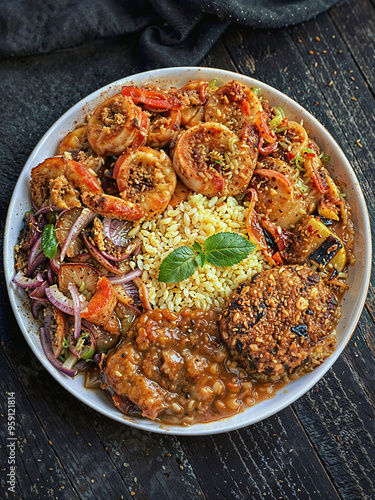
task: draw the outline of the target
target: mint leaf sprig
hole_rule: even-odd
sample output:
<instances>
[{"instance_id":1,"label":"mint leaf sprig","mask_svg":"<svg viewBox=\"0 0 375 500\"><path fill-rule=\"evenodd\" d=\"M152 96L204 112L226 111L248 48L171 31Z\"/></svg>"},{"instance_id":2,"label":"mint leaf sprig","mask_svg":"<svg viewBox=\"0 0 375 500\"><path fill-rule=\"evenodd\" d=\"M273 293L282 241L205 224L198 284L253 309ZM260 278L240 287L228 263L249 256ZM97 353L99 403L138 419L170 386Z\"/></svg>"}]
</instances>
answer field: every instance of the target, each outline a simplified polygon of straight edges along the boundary
<instances>
[{"instance_id":1,"label":"mint leaf sprig","mask_svg":"<svg viewBox=\"0 0 375 500\"><path fill-rule=\"evenodd\" d=\"M203 267L206 262L216 266L231 266L239 263L246 258L254 249L255 245L243 236L237 233L221 232L207 238L202 247L197 241L191 246L183 246L178 248L169 254L162 262L159 269L159 282L176 283L189 279L199 267Z\"/></svg>"}]
</instances>

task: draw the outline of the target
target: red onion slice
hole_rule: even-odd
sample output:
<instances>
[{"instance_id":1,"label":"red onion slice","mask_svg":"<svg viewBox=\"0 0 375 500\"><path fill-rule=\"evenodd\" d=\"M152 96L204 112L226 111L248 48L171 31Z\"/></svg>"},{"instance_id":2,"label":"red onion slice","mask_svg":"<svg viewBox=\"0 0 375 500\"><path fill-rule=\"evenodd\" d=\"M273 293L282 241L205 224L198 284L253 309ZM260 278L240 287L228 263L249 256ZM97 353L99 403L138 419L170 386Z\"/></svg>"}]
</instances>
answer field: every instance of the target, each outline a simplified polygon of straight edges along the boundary
<instances>
[{"instance_id":1,"label":"red onion slice","mask_svg":"<svg viewBox=\"0 0 375 500\"><path fill-rule=\"evenodd\" d=\"M31 276L34 272L41 264L47 260L47 257L42 253L40 253L33 262L30 267L27 268L26 276Z\"/></svg>"},{"instance_id":2,"label":"red onion slice","mask_svg":"<svg viewBox=\"0 0 375 500\"><path fill-rule=\"evenodd\" d=\"M39 312L40 308L44 305L42 301L37 300L33 300L31 304L31 311L34 319L38 319L39 315ZM48 302L49 304L49 301Z\"/></svg>"},{"instance_id":3,"label":"red onion slice","mask_svg":"<svg viewBox=\"0 0 375 500\"><path fill-rule=\"evenodd\" d=\"M68 287L69 291L71 294L73 303L74 315L75 322L74 323L74 338L77 339L79 338L81 330L81 316L80 318L81 310L81 303L80 299L79 294L76 287L73 283L69 283Z\"/></svg>"},{"instance_id":4,"label":"red onion slice","mask_svg":"<svg viewBox=\"0 0 375 500\"><path fill-rule=\"evenodd\" d=\"M40 235L35 243L31 249L28 260L28 266L26 274L29 277L42 262L47 259L43 253L42 250L42 246L41 242L42 240L42 236L40 233Z\"/></svg>"},{"instance_id":5,"label":"red onion slice","mask_svg":"<svg viewBox=\"0 0 375 500\"><path fill-rule=\"evenodd\" d=\"M51 261L49 261L47 267L47 279L49 284L51 285L55 284L52 268L51 263Z\"/></svg>"},{"instance_id":6,"label":"red onion slice","mask_svg":"<svg viewBox=\"0 0 375 500\"><path fill-rule=\"evenodd\" d=\"M104 267L111 272L118 275L119 274L123 274L123 271L117 266L114 263L107 260L98 249L96 246L95 246L90 242L88 237L83 233L82 232L82 236L85 244L92 257Z\"/></svg>"},{"instance_id":7,"label":"red onion slice","mask_svg":"<svg viewBox=\"0 0 375 500\"><path fill-rule=\"evenodd\" d=\"M61 261L60 259L61 253L59 249L58 248L55 257L52 259L50 259L50 262L52 270L57 276L58 273L61 265Z\"/></svg>"},{"instance_id":8,"label":"red onion slice","mask_svg":"<svg viewBox=\"0 0 375 500\"><path fill-rule=\"evenodd\" d=\"M112 241L114 245L119 246L124 246L128 244L129 240L128 233L133 227L133 223L129 221L125 221L116 219L104 218L102 222L103 222L103 233L105 237Z\"/></svg>"},{"instance_id":9,"label":"red onion slice","mask_svg":"<svg viewBox=\"0 0 375 500\"><path fill-rule=\"evenodd\" d=\"M22 288L25 289L32 290L38 287L42 284L44 280L42 275L39 271L36 277L37 278L29 278L21 271L19 271L14 277L12 281L17 285Z\"/></svg>"},{"instance_id":10,"label":"red onion slice","mask_svg":"<svg viewBox=\"0 0 375 500\"><path fill-rule=\"evenodd\" d=\"M24 224L28 224L29 226L27 235L29 236L29 240L24 243L21 248L26 251L27 250L31 248L35 243L38 238L39 234L39 233L37 229L37 223L33 215L29 215L31 216L25 218L25 220Z\"/></svg>"},{"instance_id":11,"label":"red onion slice","mask_svg":"<svg viewBox=\"0 0 375 500\"><path fill-rule=\"evenodd\" d=\"M46 287L47 289L49 285L48 281L43 281L40 286L39 286L36 288L30 293L29 294L30 298L35 299L42 298L46 298L45 293Z\"/></svg>"},{"instance_id":12,"label":"red onion slice","mask_svg":"<svg viewBox=\"0 0 375 500\"><path fill-rule=\"evenodd\" d=\"M46 206L39 209L35 212L34 217L38 216L39 214L43 214L57 212L61 212L66 210L66 209L62 207L52 206Z\"/></svg>"},{"instance_id":13,"label":"red onion slice","mask_svg":"<svg viewBox=\"0 0 375 500\"><path fill-rule=\"evenodd\" d=\"M73 378L75 374L75 370L69 370L63 367L63 363L58 359L55 358L52 351L52 344L49 333L44 327L40 327L39 331L40 333L40 338L43 351L45 355L48 360L56 369L69 376Z\"/></svg>"},{"instance_id":14,"label":"red onion slice","mask_svg":"<svg viewBox=\"0 0 375 500\"><path fill-rule=\"evenodd\" d=\"M142 276L142 272L143 271L138 268L135 269L127 273L122 275L112 276L108 276L108 279L113 285L126 283L133 280L138 277Z\"/></svg>"},{"instance_id":15,"label":"red onion slice","mask_svg":"<svg viewBox=\"0 0 375 500\"><path fill-rule=\"evenodd\" d=\"M54 306L58 309L67 314L72 316L76 315L74 313L73 300L68 298L58 289L57 285L54 285L46 288L45 292L47 297ZM81 310L88 305L87 301L82 299L82 294L80 297L81 305Z\"/></svg>"},{"instance_id":16,"label":"red onion slice","mask_svg":"<svg viewBox=\"0 0 375 500\"><path fill-rule=\"evenodd\" d=\"M89 253L85 252L79 254L74 257L68 258L66 259L70 262L81 263L86 263L91 259L91 255Z\"/></svg>"},{"instance_id":17,"label":"red onion slice","mask_svg":"<svg viewBox=\"0 0 375 500\"><path fill-rule=\"evenodd\" d=\"M66 252L69 246L72 242L80 233L98 214L93 212L86 208L84 208L79 216L72 226L65 241L64 245L61 251L60 259L61 263L65 258Z\"/></svg>"},{"instance_id":18,"label":"red onion slice","mask_svg":"<svg viewBox=\"0 0 375 500\"><path fill-rule=\"evenodd\" d=\"M122 254L121 257L116 257L110 254L103 250L101 250L101 252L104 256L106 258L113 261L120 262L121 262L125 260L142 245L142 241L138 237L131 242L127 245L125 253Z\"/></svg>"}]
</instances>

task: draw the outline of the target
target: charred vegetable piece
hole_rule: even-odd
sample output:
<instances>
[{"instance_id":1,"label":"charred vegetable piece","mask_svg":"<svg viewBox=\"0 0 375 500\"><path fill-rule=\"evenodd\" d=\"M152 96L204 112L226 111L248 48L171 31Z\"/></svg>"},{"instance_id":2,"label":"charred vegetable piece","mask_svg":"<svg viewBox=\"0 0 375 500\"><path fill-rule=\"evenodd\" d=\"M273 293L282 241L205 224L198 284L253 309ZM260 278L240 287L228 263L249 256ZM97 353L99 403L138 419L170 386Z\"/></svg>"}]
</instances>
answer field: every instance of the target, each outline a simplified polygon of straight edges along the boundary
<instances>
[{"instance_id":1,"label":"charred vegetable piece","mask_svg":"<svg viewBox=\"0 0 375 500\"><path fill-rule=\"evenodd\" d=\"M55 228L56 237L58 241L61 248L63 248L66 240L69 234L71 229L76 221L82 213L82 208L75 207L61 214L56 223ZM74 257L78 255L83 247L83 243L82 238L78 235L70 244L67 249L66 252L67 257Z\"/></svg>"},{"instance_id":2,"label":"charred vegetable piece","mask_svg":"<svg viewBox=\"0 0 375 500\"><path fill-rule=\"evenodd\" d=\"M292 239L293 239L288 256L289 261L295 263L302 263L310 260L318 264L320 268L328 267L329 269L335 267L340 273L346 265L346 252L343 244L341 240L317 218L312 216L303 218L300 223L296 225Z\"/></svg>"},{"instance_id":3,"label":"charred vegetable piece","mask_svg":"<svg viewBox=\"0 0 375 500\"><path fill-rule=\"evenodd\" d=\"M318 249L310 256L309 260L317 264L321 267L325 267L328 262L336 255L343 246L341 242L337 237L332 234L328 236L328 237Z\"/></svg>"},{"instance_id":4,"label":"charred vegetable piece","mask_svg":"<svg viewBox=\"0 0 375 500\"><path fill-rule=\"evenodd\" d=\"M98 270L89 264L69 263L60 265L58 277L59 290L65 294L68 292L68 287L70 283L74 284L80 292L86 295L89 294L86 298L90 298L96 291L97 284L100 276L101 275Z\"/></svg>"},{"instance_id":5,"label":"charred vegetable piece","mask_svg":"<svg viewBox=\"0 0 375 500\"><path fill-rule=\"evenodd\" d=\"M59 357L63 349L64 342L64 338L67 332L67 321L66 317L63 312L60 311L52 305L47 307L45 314L45 330L46 334L50 336L51 341L53 354L55 358Z\"/></svg>"}]
</instances>

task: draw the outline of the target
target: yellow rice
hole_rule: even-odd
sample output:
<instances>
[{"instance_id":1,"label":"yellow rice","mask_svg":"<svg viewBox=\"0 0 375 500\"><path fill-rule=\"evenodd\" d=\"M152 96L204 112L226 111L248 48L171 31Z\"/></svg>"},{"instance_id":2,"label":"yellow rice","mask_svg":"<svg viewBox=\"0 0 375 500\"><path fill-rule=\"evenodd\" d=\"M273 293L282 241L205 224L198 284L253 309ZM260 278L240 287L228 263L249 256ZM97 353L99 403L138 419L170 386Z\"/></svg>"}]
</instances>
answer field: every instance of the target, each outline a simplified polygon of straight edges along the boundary
<instances>
[{"instance_id":1,"label":"yellow rice","mask_svg":"<svg viewBox=\"0 0 375 500\"><path fill-rule=\"evenodd\" d=\"M265 268L265 262L258 246L248 258L236 265L229 267L217 267L207 263L196 271L190 278L179 283L171 284L158 282L158 270L163 259L173 250L184 245L192 246L195 241L203 245L206 238L219 232L237 232L247 237L246 224L246 217L248 209L248 203L241 205L236 199L223 197L209 199L200 194L192 194L187 200L174 209L170 205L165 212L154 219L143 223L135 227L128 235L137 236L143 240L143 253L137 257L137 265L143 272L142 277L148 289L150 302L154 307L167 308L176 312L185 307L204 310L211 309L220 310L229 294L240 284Z\"/></svg>"}]
</instances>

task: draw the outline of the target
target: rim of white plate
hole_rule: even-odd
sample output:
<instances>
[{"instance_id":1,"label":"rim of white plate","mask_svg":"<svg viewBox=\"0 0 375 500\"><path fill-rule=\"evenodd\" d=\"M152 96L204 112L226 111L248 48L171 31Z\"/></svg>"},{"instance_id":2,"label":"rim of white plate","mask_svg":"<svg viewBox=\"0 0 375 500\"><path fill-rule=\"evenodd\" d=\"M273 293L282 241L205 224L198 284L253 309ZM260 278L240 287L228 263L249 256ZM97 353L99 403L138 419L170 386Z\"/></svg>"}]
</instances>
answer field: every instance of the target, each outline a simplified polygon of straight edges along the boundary
<instances>
[{"instance_id":1,"label":"rim of white plate","mask_svg":"<svg viewBox=\"0 0 375 500\"><path fill-rule=\"evenodd\" d=\"M303 395L321 379L337 359L349 341L355 329L365 303L370 279L371 267L371 234L369 217L364 197L355 173L338 144L320 122L301 106L283 93L264 83L252 78L229 71L213 68L187 67L175 67L149 71L126 77L106 85L81 100L62 115L49 129L40 140L29 157L17 181L8 210L4 239L4 266L9 297L16 319L26 340L34 353L45 368L63 387L81 401L100 413L114 420L136 428L152 432L179 435L198 435L215 434L234 430L256 423L273 415L291 404ZM272 105L282 105L289 116L295 119L304 120L304 126L312 132L319 145L330 154L332 167L328 166L334 177L347 183L348 200L352 203L356 232L356 242L355 251L358 261L350 271L349 280L350 288L343 300L343 316L338 326L338 342L335 352L312 372L290 383L282 389L271 399L265 400L235 416L218 421L186 427L162 424L141 418L135 418L122 415L102 392L83 388L83 377L77 377L73 380L56 370L44 356L37 332L37 322L32 318L27 300L22 291L12 283L14 272L14 248L22 222L23 213L30 208L29 179L31 168L50 156L54 155L58 144L64 136L106 97L118 92L123 84L141 84L155 82L162 86L181 86L190 80L199 78L209 81L217 77L219 84L235 79L251 87L260 87L262 95L268 98Z\"/></svg>"}]
</instances>

